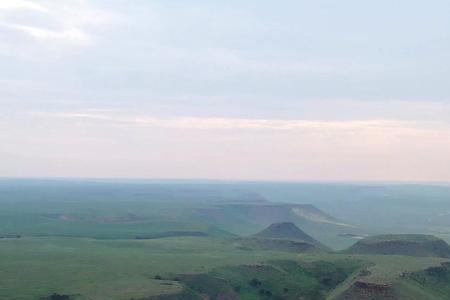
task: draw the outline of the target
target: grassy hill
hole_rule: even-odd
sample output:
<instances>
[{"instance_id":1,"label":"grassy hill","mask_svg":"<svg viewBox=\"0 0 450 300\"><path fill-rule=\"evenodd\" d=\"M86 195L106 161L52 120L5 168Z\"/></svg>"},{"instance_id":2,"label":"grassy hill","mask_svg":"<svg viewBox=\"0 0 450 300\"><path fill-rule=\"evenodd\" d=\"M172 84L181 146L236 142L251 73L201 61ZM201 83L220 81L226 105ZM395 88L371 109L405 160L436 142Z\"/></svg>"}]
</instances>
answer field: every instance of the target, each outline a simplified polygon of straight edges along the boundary
<instances>
[{"instance_id":1,"label":"grassy hill","mask_svg":"<svg viewBox=\"0 0 450 300\"><path fill-rule=\"evenodd\" d=\"M424 294L428 295L428 299L450 299L450 263L446 262L448 263L443 263L439 266L432 267L416 272L411 273L404 276L404 280L396 287L398 291L405 290L415 292L419 290Z\"/></svg>"},{"instance_id":2,"label":"grassy hill","mask_svg":"<svg viewBox=\"0 0 450 300\"><path fill-rule=\"evenodd\" d=\"M407 234L403 234L401 235L383 235L364 238L348 249L346 252L354 254L371 254L394 255L403 255L423 257L437 257L450 258L450 246L443 240L434 236L429 235Z\"/></svg>"},{"instance_id":3,"label":"grassy hill","mask_svg":"<svg viewBox=\"0 0 450 300\"><path fill-rule=\"evenodd\" d=\"M260 238L282 239L297 240L307 242L313 244L318 244L318 242L313 238L297 227L294 223L290 222L282 222L278 223L274 223L258 233L254 234L253 237Z\"/></svg>"},{"instance_id":4,"label":"grassy hill","mask_svg":"<svg viewBox=\"0 0 450 300\"><path fill-rule=\"evenodd\" d=\"M355 227L342 221L336 219L312 205L306 204L274 203L266 201L267 202L249 203L216 204L208 207L202 207L197 210L200 218L223 229L241 236L245 236L253 234L260 231L273 223L290 222L300 226L302 229L315 237L315 239L328 246L337 249L345 249L355 242L354 236L362 236L368 233L364 229Z\"/></svg>"},{"instance_id":5,"label":"grassy hill","mask_svg":"<svg viewBox=\"0 0 450 300\"><path fill-rule=\"evenodd\" d=\"M328 249L327 248L299 228L294 224L290 222L282 222L280 223L275 223L270 225L261 231L247 238L236 238L235 241L237 247L242 248L266 250L305 253L320 252Z\"/></svg>"},{"instance_id":6,"label":"grassy hill","mask_svg":"<svg viewBox=\"0 0 450 300\"><path fill-rule=\"evenodd\" d=\"M338 300L354 300L352 299L366 300L446 300L450 299L450 263L444 263L438 266L433 266L422 270L411 272L405 272L395 278L391 278L391 282L379 282L360 278L352 283L345 291L338 296L331 299Z\"/></svg>"},{"instance_id":7,"label":"grassy hill","mask_svg":"<svg viewBox=\"0 0 450 300\"><path fill-rule=\"evenodd\" d=\"M204 299L276 299L295 300L293 299L318 300L325 299L327 293L345 280L353 272L352 268L345 268L336 263L319 261L308 264L303 264L293 260L274 260L258 264L250 264L222 267L207 273L199 274L190 274L178 276L183 285L184 289L178 294L180 298L176 299L196 299L195 295ZM154 298L161 300L174 299L174 295L167 295ZM188 293L193 298L186 298Z\"/></svg>"}]
</instances>

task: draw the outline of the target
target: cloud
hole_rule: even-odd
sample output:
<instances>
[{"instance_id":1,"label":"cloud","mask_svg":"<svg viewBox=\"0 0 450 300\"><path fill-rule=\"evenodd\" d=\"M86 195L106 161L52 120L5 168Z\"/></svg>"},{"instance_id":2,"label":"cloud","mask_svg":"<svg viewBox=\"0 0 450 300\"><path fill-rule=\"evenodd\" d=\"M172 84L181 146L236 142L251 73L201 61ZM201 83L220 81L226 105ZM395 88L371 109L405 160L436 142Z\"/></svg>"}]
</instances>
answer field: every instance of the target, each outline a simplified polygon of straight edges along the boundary
<instances>
[{"instance_id":1,"label":"cloud","mask_svg":"<svg viewBox=\"0 0 450 300\"><path fill-rule=\"evenodd\" d=\"M439 121L401 120L387 120L383 119L365 120L327 121L322 120L276 119L223 118L207 117L175 117L165 118L141 115L122 115L110 110L92 109L73 112L29 112L28 114L36 117L45 118L55 118L62 119L69 123L74 120L82 120L89 126L89 121L96 122L91 124L94 126L101 122L105 125L128 127L141 127L179 129L214 130L265 130L288 131L333 132L345 132L349 133L368 132L389 132L409 134L416 134L445 133L450 134L450 123Z\"/></svg>"},{"instance_id":2,"label":"cloud","mask_svg":"<svg viewBox=\"0 0 450 300\"><path fill-rule=\"evenodd\" d=\"M376 120L348 120L340 121L285 119L216 118L210 117L170 117L166 118L117 110L88 108L90 109L62 112L30 112L26 114L4 115L0 120L0 127L9 128L0 133L3 155L2 161L8 174L27 174L59 176L93 176L171 178L271 179L372 180L449 180L450 123L430 121ZM11 160L7 153L13 153L22 159Z\"/></svg>"},{"instance_id":3,"label":"cloud","mask_svg":"<svg viewBox=\"0 0 450 300\"><path fill-rule=\"evenodd\" d=\"M48 10L47 8L34 2L22 0L4 0L0 2L0 11L3 10L22 10L20 9L32 10L42 12L47 12Z\"/></svg>"},{"instance_id":4,"label":"cloud","mask_svg":"<svg viewBox=\"0 0 450 300\"><path fill-rule=\"evenodd\" d=\"M87 33L79 29L75 28L71 28L66 30L60 31L50 30L37 27L27 26L23 25L7 24L0 24L2 26L21 31L29 35L38 40L50 40L58 40L68 42L72 44L82 45L86 45L90 43L91 39Z\"/></svg>"},{"instance_id":5,"label":"cloud","mask_svg":"<svg viewBox=\"0 0 450 300\"><path fill-rule=\"evenodd\" d=\"M93 29L97 26L106 25L112 23L116 15L108 11L98 9L89 4L89 2L81 1L68 2L64 1L53 1L43 2L39 4L30 1L14 0L8 0L0 2L0 27L11 30L0 32L5 36L3 44L7 41L11 44L9 48L4 46L2 48L10 49L8 54L14 54L14 46L23 47L16 39L8 37L7 35L14 36L14 31L23 33L38 42L42 42L41 45L53 49L57 46L71 46L84 47L92 44L94 37Z\"/></svg>"}]
</instances>

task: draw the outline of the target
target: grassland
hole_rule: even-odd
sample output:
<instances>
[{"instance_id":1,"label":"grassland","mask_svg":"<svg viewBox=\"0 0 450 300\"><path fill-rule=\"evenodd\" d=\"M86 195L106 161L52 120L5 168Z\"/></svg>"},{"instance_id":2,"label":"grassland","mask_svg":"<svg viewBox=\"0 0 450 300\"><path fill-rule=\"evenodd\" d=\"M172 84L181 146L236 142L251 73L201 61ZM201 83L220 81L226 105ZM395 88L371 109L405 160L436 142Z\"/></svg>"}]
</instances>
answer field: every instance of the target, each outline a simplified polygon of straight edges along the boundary
<instances>
[{"instance_id":1,"label":"grassland","mask_svg":"<svg viewBox=\"0 0 450 300\"><path fill-rule=\"evenodd\" d=\"M358 255L341 252L334 252L326 247L321 251L306 253L299 247L270 247L262 247L247 237L276 222L294 222L304 233L303 238L308 235L331 248L338 249L357 242L351 237L372 231L327 214L334 209L325 199L313 199L319 206L331 208L326 213L308 204L271 202L284 194L286 201L294 197L292 185L281 185L280 194L274 193L273 185L263 186L250 184L204 185L127 183L45 182L6 182L0 180L0 300L47 300L50 294L70 295L72 300L126 300L135 299L184 300L203 299L206 293L213 300L223 293L234 299L328 299L339 300L359 282L388 287L388 292L402 300L417 299L450 299L450 280L446 270L439 269L446 260L438 257L416 257L400 255ZM323 193L314 186L308 186L297 195L306 197ZM332 187L338 198L350 195L344 187ZM435 241L433 237L396 236L416 241ZM214 288L202 291L206 283ZM250 283L254 278L259 283L254 286ZM288 239L278 239L284 242L295 242ZM348 190L358 195L358 189ZM429 270L440 270L437 275Z\"/></svg>"},{"instance_id":2,"label":"grassland","mask_svg":"<svg viewBox=\"0 0 450 300\"><path fill-rule=\"evenodd\" d=\"M168 238L149 240L118 240L110 241L74 238L44 238L40 237L0 241L0 289L0 299L38 299L56 292L71 295L82 294L92 299L123 299L140 298L163 293L175 293L181 288L177 282L167 282L154 279L156 275L171 279L182 273L192 273L207 272L219 266L254 263L276 258L294 258L294 254L263 251L259 252L235 249L232 245L222 240L198 237Z\"/></svg>"},{"instance_id":3,"label":"grassland","mask_svg":"<svg viewBox=\"0 0 450 300\"><path fill-rule=\"evenodd\" d=\"M338 268L341 277L336 283L337 289L333 292L334 287L318 289L318 279L299 268L290 278L305 277L301 282L309 287L311 299L322 299L312 295L320 290L329 295L329 299L352 284L357 278L351 276L366 268L369 272L363 276L365 281L383 284L396 283L403 291L415 288L424 289L411 279L397 284L404 274L418 272L431 267L436 267L446 260L438 258L419 258L403 256L376 255L314 254L296 254L284 252L241 250L225 239L206 237L177 237L146 240L98 240L86 238L37 237L31 238L1 240L0 245L0 299L36 300L54 293L72 295L82 295L88 299L98 300L115 299L121 300L142 299L153 296L181 293L185 283L173 280L183 274L213 274L217 277L225 278L231 287L240 286L241 299L259 299L259 290L264 289L276 294L286 287L292 291L296 291L296 285L282 276L285 272L278 273L284 267L279 264L269 271L252 273L250 267L243 269L242 265L257 265L280 260L307 264L328 263L315 271L326 272L327 268ZM248 288L248 281L253 278L267 283L258 289Z\"/></svg>"}]
</instances>

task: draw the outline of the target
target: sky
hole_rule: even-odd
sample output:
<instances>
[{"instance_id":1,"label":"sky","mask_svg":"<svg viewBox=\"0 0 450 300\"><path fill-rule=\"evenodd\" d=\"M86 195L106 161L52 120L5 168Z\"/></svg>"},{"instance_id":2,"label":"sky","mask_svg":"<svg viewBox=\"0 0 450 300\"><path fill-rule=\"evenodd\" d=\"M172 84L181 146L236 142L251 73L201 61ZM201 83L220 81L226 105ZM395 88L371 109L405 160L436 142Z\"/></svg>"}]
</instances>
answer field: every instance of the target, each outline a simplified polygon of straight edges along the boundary
<instances>
[{"instance_id":1,"label":"sky","mask_svg":"<svg viewBox=\"0 0 450 300\"><path fill-rule=\"evenodd\" d=\"M450 181L450 0L393 0L363 1L357 0L277 1L255 0L240 1L150 0L0 0L0 177L88 177L180 179L364 181Z\"/></svg>"}]
</instances>

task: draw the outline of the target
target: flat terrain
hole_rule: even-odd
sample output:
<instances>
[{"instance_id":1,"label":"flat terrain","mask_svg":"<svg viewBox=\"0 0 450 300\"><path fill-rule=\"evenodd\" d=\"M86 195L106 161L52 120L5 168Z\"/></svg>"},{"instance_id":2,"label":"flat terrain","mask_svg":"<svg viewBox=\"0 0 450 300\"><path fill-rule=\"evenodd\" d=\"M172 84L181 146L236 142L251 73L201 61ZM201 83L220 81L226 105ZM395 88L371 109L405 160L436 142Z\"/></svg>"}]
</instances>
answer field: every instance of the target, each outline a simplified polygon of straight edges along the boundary
<instances>
[{"instance_id":1,"label":"flat terrain","mask_svg":"<svg viewBox=\"0 0 450 300\"><path fill-rule=\"evenodd\" d=\"M172 281L168 286L167 282L154 279L156 275L172 279L179 274L205 272L221 266L237 264L249 264L279 258L295 258L295 254L263 251L257 252L237 249L225 241L199 237L185 237L181 238L166 238L150 240L122 240L108 241L74 238L27 238L15 240L4 240L0 241L0 289L0 299L37 299L55 292L70 295L82 294L92 299L125 299L138 298L165 293L174 293L180 290L179 283Z\"/></svg>"}]
</instances>

